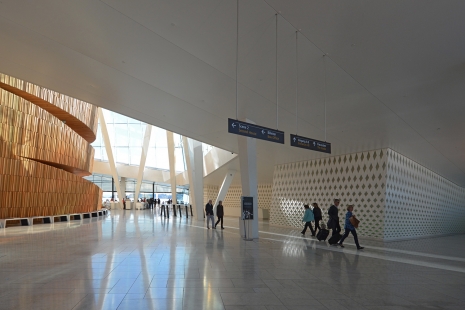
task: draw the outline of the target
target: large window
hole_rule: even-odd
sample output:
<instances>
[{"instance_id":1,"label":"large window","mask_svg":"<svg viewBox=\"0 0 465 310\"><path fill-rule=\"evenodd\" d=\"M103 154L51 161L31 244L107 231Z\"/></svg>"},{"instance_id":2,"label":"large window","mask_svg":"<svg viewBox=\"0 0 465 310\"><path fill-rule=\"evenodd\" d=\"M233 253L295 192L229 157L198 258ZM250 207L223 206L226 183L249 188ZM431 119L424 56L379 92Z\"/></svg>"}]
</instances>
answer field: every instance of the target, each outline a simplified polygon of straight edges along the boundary
<instances>
[{"instance_id":1,"label":"large window","mask_svg":"<svg viewBox=\"0 0 465 310\"><path fill-rule=\"evenodd\" d=\"M108 110L103 109L105 120L107 124L107 129L115 160L118 163L130 165L139 165L142 152L143 143L146 127L145 123L133 119ZM146 160L146 167L165 170L169 170L169 160L166 130L152 126L151 138L149 144L149 148ZM180 172L185 171L186 167L183 149L182 136L174 133L175 151L175 171ZM99 124L96 140L92 144L95 150L95 160L108 161L108 157L106 151Z\"/></svg>"}]
</instances>

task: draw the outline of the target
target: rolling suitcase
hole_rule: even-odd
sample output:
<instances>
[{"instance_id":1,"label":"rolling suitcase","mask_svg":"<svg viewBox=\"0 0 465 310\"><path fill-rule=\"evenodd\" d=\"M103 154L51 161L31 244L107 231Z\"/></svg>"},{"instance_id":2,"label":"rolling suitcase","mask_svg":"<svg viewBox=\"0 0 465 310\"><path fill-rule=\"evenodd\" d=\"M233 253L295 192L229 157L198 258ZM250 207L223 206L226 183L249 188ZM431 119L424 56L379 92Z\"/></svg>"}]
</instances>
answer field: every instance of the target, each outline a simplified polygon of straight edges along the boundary
<instances>
[{"instance_id":1,"label":"rolling suitcase","mask_svg":"<svg viewBox=\"0 0 465 310\"><path fill-rule=\"evenodd\" d=\"M328 241L329 244L332 245L338 243L339 241L342 237L342 236L339 232L338 234L334 234Z\"/></svg>"},{"instance_id":2,"label":"rolling suitcase","mask_svg":"<svg viewBox=\"0 0 465 310\"><path fill-rule=\"evenodd\" d=\"M325 229L320 229L316 236L319 241L325 241L327 238L329 234L329 230Z\"/></svg>"}]
</instances>

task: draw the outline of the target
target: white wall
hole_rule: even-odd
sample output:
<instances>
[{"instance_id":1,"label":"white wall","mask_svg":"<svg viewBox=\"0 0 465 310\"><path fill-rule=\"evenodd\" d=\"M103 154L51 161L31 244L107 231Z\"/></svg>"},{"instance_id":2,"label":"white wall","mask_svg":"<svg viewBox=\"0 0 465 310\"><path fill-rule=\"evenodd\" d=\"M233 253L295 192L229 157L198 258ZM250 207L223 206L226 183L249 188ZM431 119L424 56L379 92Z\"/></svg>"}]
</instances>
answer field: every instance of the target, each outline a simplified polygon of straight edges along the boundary
<instances>
[{"instance_id":1,"label":"white wall","mask_svg":"<svg viewBox=\"0 0 465 310\"><path fill-rule=\"evenodd\" d=\"M322 211L325 223L327 219L327 210L335 198L341 199L339 214L341 221L345 218L347 204L355 204L354 212L361 221L358 231L359 235L377 238L382 238L384 233L384 214L386 163L386 149L366 152L338 156L315 160L279 165L275 166L273 182L270 224L302 228L303 205L317 202Z\"/></svg>"},{"instance_id":2,"label":"white wall","mask_svg":"<svg viewBox=\"0 0 465 310\"><path fill-rule=\"evenodd\" d=\"M240 198L242 195L242 190L241 186L231 186L229 189L223 202L225 216L230 217L239 217L241 212L240 203ZM272 184L258 184L258 198L259 220L265 220L269 219L269 210L271 206ZM205 186L204 191L204 199L205 205L208 201L209 198L215 201L219 191L219 186L213 186Z\"/></svg>"},{"instance_id":3,"label":"white wall","mask_svg":"<svg viewBox=\"0 0 465 310\"><path fill-rule=\"evenodd\" d=\"M465 189L460 187L411 160L394 151L389 149L387 153L387 179L385 213L385 228L384 239L388 240L456 233L465 233Z\"/></svg>"},{"instance_id":4,"label":"white wall","mask_svg":"<svg viewBox=\"0 0 465 310\"><path fill-rule=\"evenodd\" d=\"M413 238L425 236L465 232L465 189L458 186L420 165L390 149L381 149L372 151L343 155L317 160L279 165L275 167L273 182L273 191L270 224L302 228L303 204L318 203L322 209L325 223L327 219L327 211L334 198L341 198L341 204L339 210L340 221L342 226L347 204L355 204L354 212L361 221L358 231L359 235L387 240L393 240L401 238Z\"/></svg>"}]
</instances>

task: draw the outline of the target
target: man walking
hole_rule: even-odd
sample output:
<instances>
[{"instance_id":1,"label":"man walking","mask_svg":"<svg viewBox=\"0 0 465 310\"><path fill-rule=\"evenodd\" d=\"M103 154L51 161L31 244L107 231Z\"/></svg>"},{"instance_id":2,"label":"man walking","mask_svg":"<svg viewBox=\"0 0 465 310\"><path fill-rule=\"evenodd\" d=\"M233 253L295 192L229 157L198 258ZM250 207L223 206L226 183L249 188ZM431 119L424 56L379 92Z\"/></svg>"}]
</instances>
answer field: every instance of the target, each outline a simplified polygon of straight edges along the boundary
<instances>
[{"instance_id":1,"label":"man walking","mask_svg":"<svg viewBox=\"0 0 465 310\"><path fill-rule=\"evenodd\" d=\"M222 203L222 201L219 201L218 205L216 209L216 213L217 213L218 220L215 224L214 228L216 229L216 227L221 220L221 229L224 229L223 224L224 209Z\"/></svg>"},{"instance_id":2,"label":"man walking","mask_svg":"<svg viewBox=\"0 0 465 310\"><path fill-rule=\"evenodd\" d=\"M332 236L339 234L341 232L341 228L339 222L338 211L338 207L340 203L340 199L334 199L334 204L329 207L328 214L329 215L328 228L332 228Z\"/></svg>"},{"instance_id":3,"label":"man walking","mask_svg":"<svg viewBox=\"0 0 465 310\"><path fill-rule=\"evenodd\" d=\"M209 225L209 221L211 221L212 227L213 228L215 228L214 221L214 214L213 209L212 200L209 200L205 207L205 212L207 219L207 229L210 229Z\"/></svg>"}]
</instances>

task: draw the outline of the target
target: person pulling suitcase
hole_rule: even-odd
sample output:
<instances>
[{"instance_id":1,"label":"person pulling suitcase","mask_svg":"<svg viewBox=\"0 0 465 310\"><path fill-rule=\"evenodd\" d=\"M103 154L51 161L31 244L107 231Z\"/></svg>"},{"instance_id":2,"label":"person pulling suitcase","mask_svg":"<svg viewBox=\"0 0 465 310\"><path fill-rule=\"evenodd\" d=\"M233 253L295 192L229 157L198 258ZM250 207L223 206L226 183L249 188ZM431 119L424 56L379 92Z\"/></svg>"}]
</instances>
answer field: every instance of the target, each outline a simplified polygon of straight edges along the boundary
<instances>
[{"instance_id":1,"label":"person pulling suitcase","mask_svg":"<svg viewBox=\"0 0 465 310\"><path fill-rule=\"evenodd\" d=\"M334 204L330 206L329 210L328 211L329 219L327 225L329 229L332 229L332 235L330 239L328 241L330 245L337 245L337 243L342 237L340 233L341 232L341 228L339 222L338 211L338 207L340 203L340 199L334 199Z\"/></svg>"}]
</instances>

